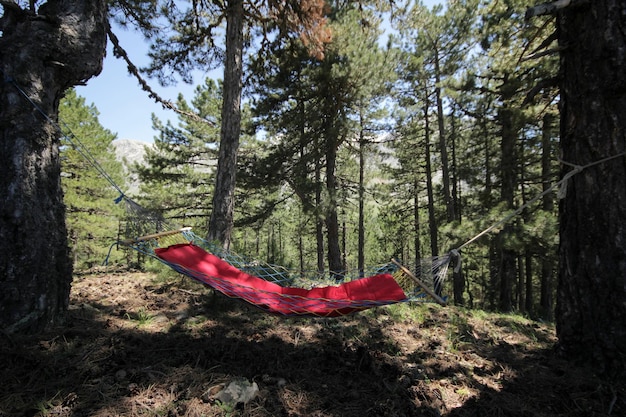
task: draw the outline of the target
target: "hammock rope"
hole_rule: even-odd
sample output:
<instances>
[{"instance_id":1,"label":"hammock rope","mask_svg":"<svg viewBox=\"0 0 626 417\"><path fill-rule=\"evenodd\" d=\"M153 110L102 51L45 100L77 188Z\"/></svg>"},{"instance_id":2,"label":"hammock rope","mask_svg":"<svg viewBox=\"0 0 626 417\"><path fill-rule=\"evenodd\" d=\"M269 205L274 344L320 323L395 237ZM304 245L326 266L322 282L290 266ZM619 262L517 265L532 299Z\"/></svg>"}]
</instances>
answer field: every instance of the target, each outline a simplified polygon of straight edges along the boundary
<instances>
[{"instance_id":1,"label":"hammock rope","mask_svg":"<svg viewBox=\"0 0 626 417\"><path fill-rule=\"evenodd\" d=\"M114 201L119 202L125 196L123 191L97 160L89 151L87 147L83 145L79 138L75 135L66 123L60 119L60 123L52 119L26 92L17 82L14 78L8 75L0 68L0 73L2 73L5 82L13 85L20 94L34 109L38 113L59 132L59 134L69 142L72 146L104 179L108 181L112 188L119 192L120 196Z\"/></svg>"},{"instance_id":2,"label":"hammock rope","mask_svg":"<svg viewBox=\"0 0 626 417\"><path fill-rule=\"evenodd\" d=\"M577 165L561 160L560 161L561 164L572 167L572 169L564 175L562 179L553 184L545 190L498 221L492 224L453 250L459 251L490 232L508 222L513 218L520 214L527 208L541 199L541 198L559 188L558 197L561 199L565 197L568 182L571 177L589 168L609 161L617 158L626 156L626 151L618 154L603 158L584 165Z\"/></svg>"}]
</instances>

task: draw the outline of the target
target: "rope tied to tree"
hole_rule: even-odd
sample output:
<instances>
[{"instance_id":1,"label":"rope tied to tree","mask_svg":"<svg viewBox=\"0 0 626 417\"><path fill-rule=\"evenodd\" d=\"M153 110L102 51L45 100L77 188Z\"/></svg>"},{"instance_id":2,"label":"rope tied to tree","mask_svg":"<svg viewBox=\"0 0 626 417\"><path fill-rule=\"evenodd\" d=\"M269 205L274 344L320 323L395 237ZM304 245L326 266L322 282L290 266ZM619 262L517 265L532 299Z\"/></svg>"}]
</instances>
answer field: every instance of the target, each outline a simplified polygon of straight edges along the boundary
<instances>
[{"instance_id":1,"label":"rope tied to tree","mask_svg":"<svg viewBox=\"0 0 626 417\"><path fill-rule=\"evenodd\" d=\"M113 188L120 193L120 197L115 200L116 204L126 198L124 192L102 166L88 149L73 132L69 126L64 121L60 119L60 124L51 118L26 92L13 78L0 69L3 75L5 82L12 84L18 91L33 107L40 115L58 131L61 136L69 142L73 149L77 151L104 179L108 181Z\"/></svg>"},{"instance_id":2,"label":"rope tied to tree","mask_svg":"<svg viewBox=\"0 0 626 417\"><path fill-rule=\"evenodd\" d=\"M626 155L626 151L618 154L603 158L584 165L579 165L558 159L561 164L572 167L572 169L564 175L562 179L555 183L539 194L534 197L526 203L516 209L508 215L493 224L471 238L464 243L453 250L458 253L465 247L504 224L508 222L514 217L520 214L528 207L532 205L546 195L558 188L557 195L559 199L565 198L569 179L575 175L589 168Z\"/></svg>"}]
</instances>

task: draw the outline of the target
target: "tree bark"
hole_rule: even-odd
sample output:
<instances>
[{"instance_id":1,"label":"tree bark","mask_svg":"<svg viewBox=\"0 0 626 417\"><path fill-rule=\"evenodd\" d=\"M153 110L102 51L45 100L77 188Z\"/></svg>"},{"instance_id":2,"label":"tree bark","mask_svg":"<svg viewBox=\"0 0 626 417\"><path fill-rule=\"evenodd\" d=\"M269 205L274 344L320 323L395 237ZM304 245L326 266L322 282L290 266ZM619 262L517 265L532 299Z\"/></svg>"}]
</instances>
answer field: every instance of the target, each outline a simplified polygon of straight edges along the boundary
<instances>
[{"instance_id":1,"label":"tree bark","mask_svg":"<svg viewBox=\"0 0 626 417\"><path fill-rule=\"evenodd\" d=\"M316 249L317 269L320 274L324 274L325 268L324 243L324 218L319 211L322 206L322 193L321 176L322 164L318 158L315 163L315 187L316 185L315 193L316 215L315 221Z\"/></svg>"},{"instance_id":2,"label":"tree bark","mask_svg":"<svg viewBox=\"0 0 626 417\"><path fill-rule=\"evenodd\" d=\"M621 156L583 169L568 181L567 193L560 206L560 259L557 296L557 332L561 349L570 357L593 363L599 373L624 375L626 365L626 250L626 158ZM557 19L560 46L564 48L561 54L562 83L561 88L561 153L564 161L582 166L623 153L626 147L626 39L623 32L626 3L620 0L598 0L587 4L562 10ZM564 164L564 173L572 168Z\"/></svg>"},{"instance_id":3,"label":"tree bark","mask_svg":"<svg viewBox=\"0 0 626 417\"><path fill-rule=\"evenodd\" d=\"M504 203L506 211L513 208L515 190L517 183L517 168L516 143L517 137L513 119L513 115L508 103L509 96L503 95L504 104L499 111L498 119L502 130L501 139L501 195L500 200ZM508 241L514 230L512 224L507 224L497 235L495 241L497 246L499 285L499 310L506 312L511 311L513 306L512 291L516 276L516 253L510 247Z\"/></svg>"},{"instance_id":4,"label":"tree bark","mask_svg":"<svg viewBox=\"0 0 626 417\"><path fill-rule=\"evenodd\" d=\"M439 139L439 148L441 160L441 170L444 202L446 207L447 222L451 222L457 219L450 189L450 170L448 156L446 133L445 129L443 103L441 95L441 75L438 46L433 45L434 50L435 80L435 93L437 109L437 115Z\"/></svg>"},{"instance_id":5,"label":"tree bark","mask_svg":"<svg viewBox=\"0 0 626 417\"><path fill-rule=\"evenodd\" d=\"M4 10L0 23L0 67L4 81L0 83L0 254L0 328L7 332L37 332L60 322L68 305L72 273L72 260L69 254L60 176L58 113L59 102L66 89L84 82L101 71L106 45L107 6L105 1L96 0L79 2L58 0L45 2L36 14L29 10L23 10L13 2L0 2Z\"/></svg>"},{"instance_id":6,"label":"tree bark","mask_svg":"<svg viewBox=\"0 0 626 417\"><path fill-rule=\"evenodd\" d=\"M453 207L452 211L459 226L462 227L462 218L459 203L460 196L458 184L457 162L456 153L457 134L456 125L456 116L453 110L451 120L451 132L450 137L452 164L451 166L452 190L452 199L451 203ZM452 272L453 290L454 304L458 306L463 306L465 303L463 294L465 290L465 277L462 268L455 266ZM442 294L438 293L437 295L441 296Z\"/></svg>"},{"instance_id":7,"label":"tree bark","mask_svg":"<svg viewBox=\"0 0 626 417\"><path fill-rule=\"evenodd\" d=\"M244 5L242 0L229 0L226 19L227 23L226 34L226 52L224 74L224 94L222 108L222 118L221 133L215 189L210 220L208 229L207 240L220 242L227 251L230 246L231 235L233 227L237 156L241 129L241 101L243 66L242 58L243 52L243 35Z\"/></svg>"},{"instance_id":8,"label":"tree bark","mask_svg":"<svg viewBox=\"0 0 626 417\"><path fill-rule=\"evenodd\" d=\"M543 253L541 257L540 301L541 318L550 321L554 320L553 293L553 289L554 263L555 255L553 250L549 250L548 253ZM551 134L553 127L553 116L547 112L543 119L542 144L542 154L541 158L542 172L542 191L546 192L551 186L551 163L552 157ZM546 194L542 199L542 209L548 213L552 213L554 209L554 199L553 195Z\"/></svg>"},{"instance_id":9,"label":"tree bark","mask_svg":"<svg viewBox=\"0 0 626 417\"><path fill-rule=\"evenodd\" d=\"M524 283L525 285L523 310L528 314L532 315L534 311L533 310L533 297L534 299L533 283L532 252L528 249L526 249L525 254L525 276Z\"/></svg>"},{"instance_id":10,"label":"tree bark","mask_svg":"<svg viewBox=\"0 0 626 417\"><path fill-rule=\"evenodd\" d=\"M363 119L361 111L359 115L360 128L359 133L359 146L358 150L359 160L359 177L358 200L358 232L357 265L360 277L364 277L365 265L365 235L364 216L365 194L365 150L367 143L364 132L365 132L365 128L363 124Z\"/></svg>"},{"instance_id":11,"label":"tree bark","mask_svg":"<svg viewBox=\"0 0 626 417\"><path fill-rule=\"evenodd\" d=\"M423 110L425 127L425 134L424 155L426 175L426 182L428 205L428 219L430 239L431 256L438 256L438 230L435 212L435 207L433 185L433 179L431 165L430 142L430 133L428 107L428 103L425 103Z\"/></svg>"},{"instance_id":12,"label":"tree bark","mask_svg":"<svg viewBox=\"0 0 626 417\"><path fill-rule=\"evenodd\" d=\"M335 169L336 165L338 140L335 128L329 128L326 132L326 147L326 188L328 196L328 204L325 217L327 237L327 253L330 272L333 277L338 280L343 279L344 271L344 266L341 261L341 253L339 245L339 229L337 207L337 181ZM334 121L329 121L331 125L335 123Z\"/></svg>"},{"instance_id":13,"label":"tree bark","mask_svg":"<svg viewBox=\"0 0 626 417\"><path fill-rule=\"evenodd\" d=\"M414 248L414 252L415 274L421 273L421 252L420 229L419 200L419 184L418 175L416 172L416 177L414 181L413 190L413 226Z\"/></svg>"}]
</instances>

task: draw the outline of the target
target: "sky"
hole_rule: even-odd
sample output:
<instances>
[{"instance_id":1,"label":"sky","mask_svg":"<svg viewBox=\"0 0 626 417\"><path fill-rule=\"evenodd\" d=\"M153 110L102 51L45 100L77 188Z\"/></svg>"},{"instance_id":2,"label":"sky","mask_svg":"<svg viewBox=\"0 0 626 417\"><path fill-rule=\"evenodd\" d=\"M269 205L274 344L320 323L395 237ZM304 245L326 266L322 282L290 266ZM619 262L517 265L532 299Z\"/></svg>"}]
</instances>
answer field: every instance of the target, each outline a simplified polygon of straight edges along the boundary
<instances>
[{"instance_id":1,"label":"sky","mask_svg":"<svg viewBox=\"0 0 626 417\"><path fill-rule=\"evenodd\" d=\"M88 80L87 86L76 86L76 93L85 98L87 105L94 104L99 113L99 121L102 126L117 135L117 139L129 139L152 142L157 134L152 127L152 114L156 115L162 121L170 120L177 124L178 117L172 110L164 109L162 105L149 98L148 93L142 90L137 80L128 73L126 64L123 60L114 57L111 43L109 42L102 72L98 76ZM149 62L147 55L148 47L142 36L125 29L113 27L113 31L119 39L121 45L127 52L132 62L138 67L147 66ZM149 84L163 99L175 102L179 93L183 94L188 101L193 98L195 86L203 83L206 77L217 78L222 78L221 70L209 74L197 72L194 77L194 84L190 85L180 81L176 85L165 88L160 86L156 80L147 79Z\"/></svg>"},{"instance_id":2,"label":"sky","mask_svg":"<svg viewBox=\"0 0 626 417\"><path fill-rule=\"evenodd\" d=\"M162 122L169 120L176 125L178 121L178 117L172 110L166 109L149 97L140 87L136 79L127 72L125 61L113 57L112 46L109 42L101 74L89 80L86 86L76 86L77 94L85 98L87 105L94 105L99 113L99 121L102 126L117 135L117 139L129 139L150 143L158 133L152 129L151 115L155 114ZM222 70L218 69L209 73L196 72L192 85L181 82L166 88L160 86L156 80L148 80L151 86L162 98L174 102L180 92L189 101L193 98L195 86L203 83L206 77L216 78L222 78ZM118 36L121 45L128 53L130 58L138 67L147 66L149 62L147 55L148 45L141 36L129 30L113 27L114 33ZM423 0L424 4L431 7L442 2L441 0Z\"/></svg>"}]
</instances>

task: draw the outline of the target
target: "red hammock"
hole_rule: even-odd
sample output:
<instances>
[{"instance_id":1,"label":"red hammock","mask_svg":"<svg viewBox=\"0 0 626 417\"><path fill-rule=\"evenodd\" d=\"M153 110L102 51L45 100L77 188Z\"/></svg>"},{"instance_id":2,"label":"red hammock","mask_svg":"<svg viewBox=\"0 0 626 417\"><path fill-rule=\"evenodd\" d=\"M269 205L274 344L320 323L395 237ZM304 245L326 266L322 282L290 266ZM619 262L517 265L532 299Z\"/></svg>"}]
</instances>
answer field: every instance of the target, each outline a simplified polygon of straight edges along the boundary
<instances>
[{"instance_id":1,"label":"red hammock","mask_svg":"<svg viewBox=\"0 0 626 417\"><path fill-rule=\"evenodd\" d=\"M331 317L343 315L373 307L396 303L407 300L406 294L390 274L382 274L343 283L339 285L308 289L285 287L245 273L201 248L192 244L177 244L169 247L155 249L155 254L174 269L199 281L231 297L240 298L269 312L287 315L309 315Z\"/></svg>"}]
</instances>

